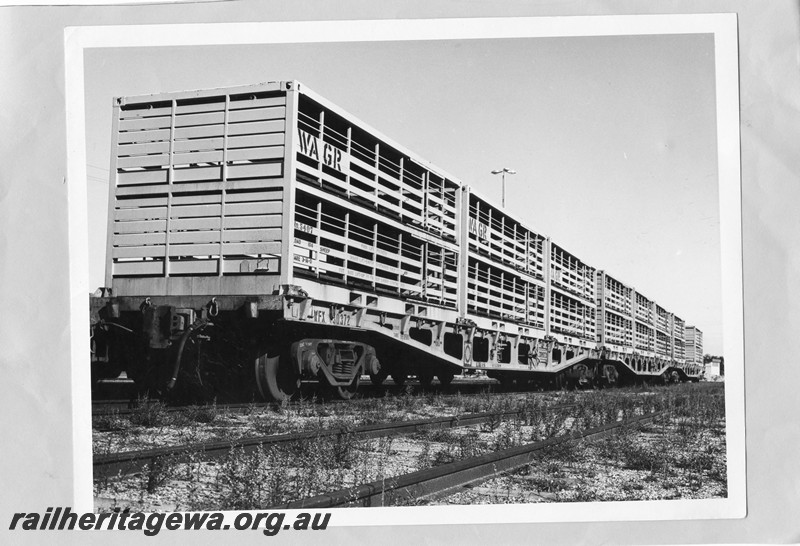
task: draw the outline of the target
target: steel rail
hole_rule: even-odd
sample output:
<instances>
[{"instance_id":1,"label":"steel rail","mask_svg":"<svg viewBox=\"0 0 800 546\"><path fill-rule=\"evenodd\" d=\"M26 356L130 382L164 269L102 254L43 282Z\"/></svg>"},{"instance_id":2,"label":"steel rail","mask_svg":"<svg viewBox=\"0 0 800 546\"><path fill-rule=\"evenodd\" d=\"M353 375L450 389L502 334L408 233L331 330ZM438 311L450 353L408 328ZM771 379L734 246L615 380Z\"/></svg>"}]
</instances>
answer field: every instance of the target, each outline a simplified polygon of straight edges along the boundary
<instances>
[{"instance_id":1,"label":"steel rail","mask_svg":"<svg viewBox=\"0 0 800 546\"><path fill-rule=\"evenodd\" d=\"M161 411L170 413L209 410L214 410L220 413L246 413L254 409L265 409L274 407L275 403L237 403L212 405L208 404L194 405L165 406L161 401L155 400L143 402L124 400L92 401L92 416L103 416L111 414L118 416L128 416L140 411L145 411L149 408L157 408Z\"/></svg>"},{"instance_id":2,"label":"steel rail","mask_svg":"<svg viewBox=\"0 0 800 546\"><path fill-rule=\"evenodd\" d=\"M572 432L545 440L447 464L369 483L347 488L273 507L281 509L304 508L325 508L339 506L389 506L403 504L413 500L433 500L449 496L458 492L466 486L472 486L531 463L538 451L567 442L579 440L595 441L611 434L620 429L667 414L669 411L661 411L603 425L580 432Z\"/></svg>"},{"instance_id":3,"label":"steel rail","mask_svg":"<svg viewBox=\"0 0 800 546\"><path fill-rule=\"evenodd\" d=\"M410 388L413 396L435 393L441 396L472 395L483 394L484 390L498 387L499 383L493 379L488 381L469 381L455 382L448 386L444 386L435 384L431 387L425 388L415 382L411 382L402 386L398 385L386 384L379 386L366 384L359 387L360 398L349 400L324 400L326 404L354 403L361 399L382 398L387 392L393 396L401 395L405 390ZM193 408L205 408L211 406L207 404L168 406L162 401L155 399L140 404L136 399L117 399L105 400L99 399L92 401L92 416L103 415L113 412L120 416L129 415L149 405L161 404L164 410L170 412L186 410ZM272 402L258 402L254 403L229 403L216 405L217 410L244 413L253 408L266 408L275 407L276 403ZM289 403L290 408L302 402L296 400ZM307 399L303 402L311 403ZM318 398L321 403L323 398Z\"/></svg>"},{"instance_id":4,"label":"steel rail","mask_svg":"<svg viewBox=\"0 0 800 546\"><path fill-rule=\"evenodd\" d=\"M231 441L216 441L117 453L94 455L93 462L95 477L102 475L108 476L120 474L124 475L138 472L167 460L173 463L180 463L195 457L199 454L204 461L223 457L233 449L242 449L245 453L254 451L262 446L316 439L323 437L352 435L360 439L365 439L410 434L426 430L472 426L490 422L496 419L517 415L524 416L527 410L511 410L503 412L488 412L465 414L454 416L365 425L351 429L343 428L245 438ZM577 404L561 404L552 406L541 406L532 410L540 409L548 411L565 409L577 406Z\"/></svg>"},{"instance_id":5,"label":"steel rail","mask_svg":"<svg viewBox=\"0 0 800 546\"><path fill-rule=\"evenodd\" d=\"M92 416L104 416L112 413L117 416L126 416L145 409L149 406L161 405L161 410L171 413L176 412L209 409L214 409L221 413L247 413L253 410L273 408L277 405L273 402L231 403L212 405L207 404L168 406L157 400L153 400L142 403L136 400L123 399L109 400L92 400ZM473 396L485 394L485 392L441 392L445 389L437 389L435 384L433 390L420 390L420 386L415 384L408 385L415 391L413 396L435 393L439 396L449 397L454 396ZM367 397L349 400L330 400L318 399L318 403L328 405L358 404L359 400L377 398L364 391ZM467 387L495 387L499 384L493 380L493 382L479 383L462 383L451 385L448 389ZM693 384L692 388L724 388L724 383L701 382ZM491 394L514 394L518 393L537 394L544 394L557 391L514 391L510 392L499 392ZM304 404L315 403L308 399L289 401L289 407L295 407ZM392 391L402 388L398 386L384 385L384 393L388 390L393 397L398 395ZM376 390L380 387L365 385L368 390ZM624 386L615 390L626 393ZM575 391L582 393L589 393L594 391Z\"/></svg>"}]
</instances>

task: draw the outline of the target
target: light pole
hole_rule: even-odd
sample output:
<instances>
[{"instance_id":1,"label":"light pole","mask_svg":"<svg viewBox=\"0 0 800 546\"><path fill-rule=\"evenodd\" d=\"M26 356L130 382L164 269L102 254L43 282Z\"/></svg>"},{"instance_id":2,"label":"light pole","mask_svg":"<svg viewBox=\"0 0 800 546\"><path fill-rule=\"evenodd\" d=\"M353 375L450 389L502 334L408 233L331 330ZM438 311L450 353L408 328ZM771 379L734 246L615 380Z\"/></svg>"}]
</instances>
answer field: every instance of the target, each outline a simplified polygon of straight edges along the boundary
<instances>
[{"instance_id":1,"label":"light pole","mask_svg":"<svg viewBox=\"0 0 800 546\"><path fill-rule=\"evenodd\" d=\"M493 175L502 174L502 201L501 199L502 208L505 209L505 177L506 173L511 175L516 174L515 170L503 167L502 169L490 171Z\"/></svg>"}]
</instances>

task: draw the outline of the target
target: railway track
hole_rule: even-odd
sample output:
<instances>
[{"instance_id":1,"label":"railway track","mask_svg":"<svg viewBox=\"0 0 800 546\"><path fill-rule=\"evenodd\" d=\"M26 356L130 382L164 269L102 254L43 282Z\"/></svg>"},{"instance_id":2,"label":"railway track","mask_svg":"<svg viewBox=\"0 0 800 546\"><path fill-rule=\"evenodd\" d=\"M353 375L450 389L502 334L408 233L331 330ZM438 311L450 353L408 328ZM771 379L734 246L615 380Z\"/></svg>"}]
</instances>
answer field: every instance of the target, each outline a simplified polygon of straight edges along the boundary
<instances>
[{"instance_id":1,"label":"railway track","mask_svg":"<svg viewBox=\"0 0 800 546\"><path fill-rule=\"evenodd\" d=\"M409 384L404 386L386 385L379 387L373 386L368 390L359 393L361 398L372 398L383 397L387 395L397 396L407 392L412 395L437 394L441 396L450 396L488 393L500 392L499 384L496 380L478 381L471 380L466 382L452 384L448 387L432 388L424 388L417 384ZM171 413L212 406L210 405L183 405L169 406L158 400L116 399L92 400L92 416L100 416L113 413L119 416L127 416L141 410L149 405L160 405L162 410ZM250 413L257 410L274 408L275 404L271 402L261 403L240 403L214 404L216 410L223 413ZM357 399L348 401L336 400L327 400L321 397L317 398L311 393L306 393L310 395L288 403L289 408L310 403L312 400L329 405L353 404ZM694 388L708 389L715 388L724 388L724 383L703 382L694 384Z\"/></svg>"},{"instance_id":2,"label":"railway track","mask_svg":"<svg viewBox=\"0 0 800 546\"><path fill-rule=\"evenodd\" d=\"M258 403L220 404L192 406L187 405L171 406L164 405L161 401L155 400L150 401L138 400L104 400L102 401L92 401L92 416L100 416L113 413L119 416L126 416L145 409L152 407L160 406L160 410L170 413L184 412L194 409L212 408L219 412L234 413L248 413L260 409L266 409L274 407L274 403Z\"/></svg>"},{"instance_id":3,"label":"railway track","mask_svg":"<svg viewBox=\"0 0 800 546\"><path fill-rule=\"evenodd\" d=\"M385 384L380 386L366 385L353 400L332 400L319 396L309 387L308 391L302 393L301 399L289 401L288 406L293 407L313 401L330 405L351 404L359 399L372 398L381 398L387 396L400 396L407 393L413 395L437 394L441 396L480 394L487 392L500 392L499 382L491 380L468 380L459 382L456 380L449 386L434 385L430 387L423 387L415 381L404 385ZM191 408L201 408L211 406L211 404L195 405L168 405L157 399L150 400L130 398L124 399L92 400L92 415L104 415L112 412L120 416L129 415L149 405L161 405L163 410L169 412L185 411ZM247 413L260 409L275 408L275 402L250 402L248 403L235 403L213 404L217 411L233 413Z\"/></svg>"},{"instance_id":4,"label":"railway track","mask_svg":"<svg viewBox=\"0 0 800 546\"><path fill-rule=\"evenodd\" d=\"M273 507L280 509L307 508L325 508L341 506L385 506L400 505L423 500L430 501L446 497L531 463L539 451L567 442L580 440L595 441L608 436L618 430L666 415L668 410L639 416L627 420L610 423L580 432L569 433L542 441L520 446L403 475L343 489Z\"/></svg>"},{"instance_id":5,"label":"railway track","mask_svg":"<svg viewBox=\"0 0 800 546\"><path fill-rule=\"evenodd\" d=\"M103 455L95 455L93 462L95 477L132 474L154 466L165 460L175 463L183 462L198 455L205 461L224 457L234 448L249 452L258 449L262 446L301 441L330 436L352 435L360 439L366 439L410 434L426 430L472 426L524 414L524 411L511 410L503 412L489 412L468 414L455 416L366 425L349 429L338 428L325 430L246 438L233 441L216 441ZM551 411L572 408L578 404L561 404L542 408Z\"/></svg>"},{"instance_id":6,"label":"railway track","mask_svg":"<svg viewBox=\"0 0 800 546\"><path fill-rule=\"evenodd\" d=\"M455 382L447 387L436 385L426 388L414 382L404 385L384 385L380 386L370 385L363 391L359 391L359 396L351 400L326 399L310 389L299 399L286 403L290 408L314 402L330 405L352 404L360 399L383 398L387 396L420 395L435 394L439 396L464 396L504 392L497 381L490 379L488 380L470 380L460 383ZM150 405L160 405L165 412L175 412L186 411L192 408L203 408L213 406L218 412L241 413L248 413L254 410L274 408L275 402L258 402L192 405L169 405L158 399L151 400L130 398L126 399L92 400L92 415L105 415L113 412L119 416L129 415Z\"/></svg>"}]
</instances>

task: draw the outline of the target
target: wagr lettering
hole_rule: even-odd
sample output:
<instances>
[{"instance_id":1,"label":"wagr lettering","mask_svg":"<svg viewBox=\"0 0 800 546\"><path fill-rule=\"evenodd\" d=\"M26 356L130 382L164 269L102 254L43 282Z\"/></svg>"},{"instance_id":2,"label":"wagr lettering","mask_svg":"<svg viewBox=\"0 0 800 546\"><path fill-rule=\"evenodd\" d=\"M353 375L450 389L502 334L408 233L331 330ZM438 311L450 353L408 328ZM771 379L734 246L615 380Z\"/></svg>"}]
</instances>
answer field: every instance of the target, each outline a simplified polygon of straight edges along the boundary
<instances>
[{"instance_id":1,"label":"wagr lettering","mask_svg":"<svg viewBox=\"0 0 800 546\"><path fill-rule=\"evenodd\" d=\"M319 138L299 129L299 141L300 153L312 159L338 171L344 173L344 165L347 154L341 150L325 142L320 142Z\"/></svg>"},{"instance_id":2,"label":"wagr lettering","mask_svg":"<svg viewBox=\"0 0 800 546\"><path fill-rule=\"evenodd\" d=\"M318 138L304 131L300 130L299 135L300 153L318 161L319 161L318 144Z\"/></svg>"},{"instance_id":3,"label":"wagr lettering","mask_svg":"<svg viewBox=\"0 0 800 546\"><path fill-rule=\"evenodd\" d=\"M469 228L469 232L475 235L482 240L487 240L488 227L487 225L477 221L477 219L473 218L469 218L468 226Z\"/></svg>"}]
</instances>

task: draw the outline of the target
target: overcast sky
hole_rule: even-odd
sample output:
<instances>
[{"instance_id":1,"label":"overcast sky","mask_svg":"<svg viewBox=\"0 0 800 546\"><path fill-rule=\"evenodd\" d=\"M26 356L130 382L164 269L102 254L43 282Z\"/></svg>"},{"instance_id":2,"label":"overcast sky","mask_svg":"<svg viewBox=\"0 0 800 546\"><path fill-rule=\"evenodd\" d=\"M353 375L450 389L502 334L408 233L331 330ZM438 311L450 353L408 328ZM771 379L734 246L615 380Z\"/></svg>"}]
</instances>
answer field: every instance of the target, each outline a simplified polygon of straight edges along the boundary
<instances>
[{"instance_id":1,"label":"overcast sky","mask_svg":"<svg viewBox=\"0 0 800 546\"><path fill-rule=\"evenodd\" d=\"M112 97L290 79L296 79L495 202L500 204L500 180L489 171L508 166L519 173L506 179L506 204L510 213L597 268L605 270L705 332L705 353L722 353L718 183L714 74L714 43L711 34L607 37L237 46L192 48L150 48L87 50L86 59L87 158L89 179L90 287L103 286Z\"/></svg>"}]
</instances>

